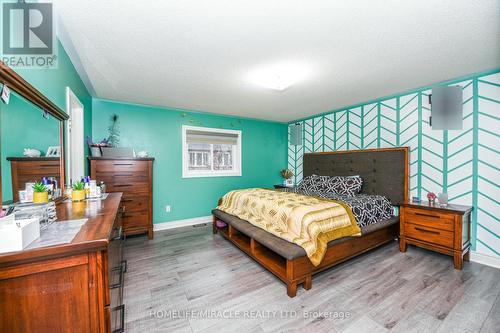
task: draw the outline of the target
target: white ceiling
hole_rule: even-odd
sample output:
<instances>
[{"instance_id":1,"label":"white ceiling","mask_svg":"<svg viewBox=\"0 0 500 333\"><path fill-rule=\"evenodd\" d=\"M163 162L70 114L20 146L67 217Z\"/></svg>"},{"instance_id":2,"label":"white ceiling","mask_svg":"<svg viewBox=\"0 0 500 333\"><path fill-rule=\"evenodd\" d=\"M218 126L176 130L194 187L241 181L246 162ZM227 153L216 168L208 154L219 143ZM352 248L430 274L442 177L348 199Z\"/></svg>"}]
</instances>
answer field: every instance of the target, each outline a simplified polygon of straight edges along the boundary
<instances>
[{"instance_id":1,"label":"white ceiling","mask_svg":"<svg viewBox=\"0 0 500 333\"><path fill-rule=\"evenodd\" d=\"M94 97L145 104L280 121L289 121L472 73L500 67L500 1L496 0L366 0L344 1L254 0L172 1L132 0L55 0L60 19L59 29L62 42ZM263 88L248 80L253 71L283 63L301 67L302 79L283 92Z\"/></svg>"}]
</instances>

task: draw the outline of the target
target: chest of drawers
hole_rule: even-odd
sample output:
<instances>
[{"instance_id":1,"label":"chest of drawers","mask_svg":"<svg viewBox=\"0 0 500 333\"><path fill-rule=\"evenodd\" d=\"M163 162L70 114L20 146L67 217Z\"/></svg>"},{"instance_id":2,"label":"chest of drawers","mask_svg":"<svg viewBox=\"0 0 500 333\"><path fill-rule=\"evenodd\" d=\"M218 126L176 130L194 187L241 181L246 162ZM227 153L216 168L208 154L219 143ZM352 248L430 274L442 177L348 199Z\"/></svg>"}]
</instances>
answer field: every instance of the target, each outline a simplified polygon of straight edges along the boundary
<instances>
[{"instance_id":1,"label":"chest of drawers","mask_svg":"<svg viewBox=\"0 0 500 333\"><path fill-rule=\"evenodd\" d=\"M401 252L405 252L408 244L419 246L431 250L449 255L454 258L454 265L456 269L461 269L463 260L469 261L470 241L470 219L472 207L459 205L449 205L445 207L441 207L424 203L406 203L401 205L400 216L400 248Z\"/></svg>"},{"instance_id":2,"label":"chest of drawers","mask_svg":"<svg viewBox=\"0 0 500 333\"><path fill-rule=\"evenodd\" d=\"M53 225L60 223L59 232L63 232L71 220L83 218L87 219L71 242L62 242L36 248L31 248L20 251L0 254L0 332L22 333L29 332L45 333L62 332L75 332L110 333L123 332L125 321L125 305L123 301L124 282L127 265L122 252L123 240L120 206L121 194L110 194L104 201L81 201L77 206L70 202L59 202L56 206L59 219Z\"/></svg>"},{"instance_id":3,"label":"chest of drawers","mask_svg":"<svg viewBox=\"0 0 500 333\"><path fill-rule=\"evenodd\" d=\"M122 209L123 213L122 217L124 232L127 235L143 233L147 233L149 238L153 239L152 208L152 195L153 191L152 184L153 166L154 158L146 158L115 159L89 157L90 162L91 178L96 180L99 184L102 180L106 185L106 192L119 192L123 193L122 204Z\"/></svg>"},{"instance_id":4,"label":"chest of drawers","mask_svg":"<svg viewBox=\"0 0 500 333\"><path fill-rule=\"evenodd\" d=\"M61 168L60 159L59 157L40 157L36 158L24 157L7 157L7 160L10 161L11 167L12 189L13 201L15 202L19 201L18 191L25 189L25 184L34 182L41 181L43 177L55 177L58 182L60 183Z\"/></svg>"}]
</instances>

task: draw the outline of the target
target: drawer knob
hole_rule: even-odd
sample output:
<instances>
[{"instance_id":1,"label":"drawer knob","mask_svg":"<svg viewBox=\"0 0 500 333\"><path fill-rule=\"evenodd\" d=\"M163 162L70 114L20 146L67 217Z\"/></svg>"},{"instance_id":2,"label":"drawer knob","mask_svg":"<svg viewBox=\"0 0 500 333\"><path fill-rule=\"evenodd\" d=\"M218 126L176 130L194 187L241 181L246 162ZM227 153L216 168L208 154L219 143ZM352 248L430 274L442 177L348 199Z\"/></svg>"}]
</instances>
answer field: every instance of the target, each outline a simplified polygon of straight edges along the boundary
<instances>
[{"instance_id":1,"label":"drawer knob","mask_svg":"<svg viewBox=\"0 0 500 333\"><path fill-rule=\"evenodd\" d=\"M120 327L113 331L113 333L123 333L125 330L125 304L123 304L114 308L113 307L113 311L120 311Z\"/></svg>"},{"instance_id":2,"label":"drawer knob","mask_svg":"<svg viewBox=\"0 0 500 333\"><path fill-rule=\"evenodd\" d=\"M121 225L120 227L116 228L115 227L115 231L117 228L118 232L118 235L110 240L114 241L123 240L123 229Z\"/></svg>"}]
</instances>

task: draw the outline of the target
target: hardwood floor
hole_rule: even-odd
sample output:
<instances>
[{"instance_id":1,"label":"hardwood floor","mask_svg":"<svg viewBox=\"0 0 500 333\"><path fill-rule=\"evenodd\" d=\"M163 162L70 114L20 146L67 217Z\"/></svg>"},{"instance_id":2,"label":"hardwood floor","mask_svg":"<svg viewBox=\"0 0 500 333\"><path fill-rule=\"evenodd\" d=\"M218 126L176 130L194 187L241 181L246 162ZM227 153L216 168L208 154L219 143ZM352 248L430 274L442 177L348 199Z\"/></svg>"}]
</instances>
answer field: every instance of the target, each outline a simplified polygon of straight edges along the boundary
<instances>
[{"instance_id":1,"label":"hardwood floor","mask_svg":"<svg viewBox=\"0 0 500 333\"><path fill-rule=\"evenodd\" d=\"M297 297L288 298L280 281L219 235L212 235L211 226L202 226L155 232L155 240L149 241L144 237L130 238L126 240L125 255L128 262L124 294L126 309L126 332L342 332L500 332L500 270L474 263L465 263L462 271L453 270L453 261L447 256L410 246L406 253L400 253L396 241L317 275L313 280L314 288L308 291L299 287Z\"/></svg>"}]
</instances>

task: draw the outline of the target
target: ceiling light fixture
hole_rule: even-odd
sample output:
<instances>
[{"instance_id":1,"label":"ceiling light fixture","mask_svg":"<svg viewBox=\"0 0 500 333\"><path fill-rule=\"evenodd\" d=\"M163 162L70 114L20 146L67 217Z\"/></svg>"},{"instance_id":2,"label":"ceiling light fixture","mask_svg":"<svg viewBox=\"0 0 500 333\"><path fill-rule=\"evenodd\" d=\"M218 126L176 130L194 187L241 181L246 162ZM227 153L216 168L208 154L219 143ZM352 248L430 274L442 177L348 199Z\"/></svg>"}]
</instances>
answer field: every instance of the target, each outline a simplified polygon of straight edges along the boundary
<instances>
[{"instance_id":1,"label":"ceiling light fixture","mask_svg":"<svg viewBox=\"0 0 500 333\"><path fill-rule=\"evenodd\" d=\"M303 65L288 63L280 63L273 65L259 68L250 72L248 76L248 81L249 81L256 85L281 92L284 91L296 83L304 79L307 75L307 71Z\"/></svg>"}]
</instances>

